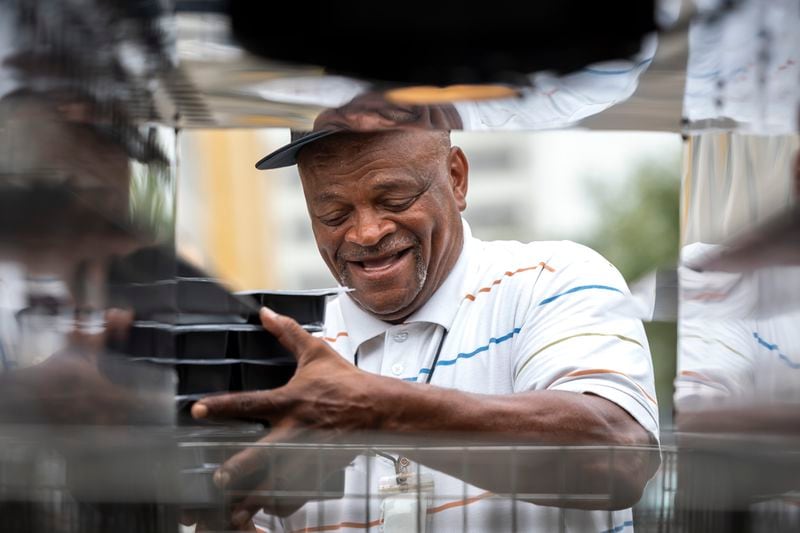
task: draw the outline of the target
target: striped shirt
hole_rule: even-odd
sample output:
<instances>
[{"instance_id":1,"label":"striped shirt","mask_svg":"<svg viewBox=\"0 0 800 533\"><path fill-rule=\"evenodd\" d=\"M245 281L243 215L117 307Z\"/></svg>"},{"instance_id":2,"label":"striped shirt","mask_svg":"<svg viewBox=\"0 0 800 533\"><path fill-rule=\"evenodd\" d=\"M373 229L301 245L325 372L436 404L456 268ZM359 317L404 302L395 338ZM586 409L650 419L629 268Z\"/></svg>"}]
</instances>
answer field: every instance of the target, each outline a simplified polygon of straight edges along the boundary
<instances>
[{"instance_id":1,"label":"striped shirt","mask_svg":"<svg viewBox=\"0 0 800 533\"><path fill-rule=\"evenodd\" d=\"M800 269L795 266L773 266L755 269L746 273L703 270L697 267L705 259L726 250L720 245L696 242L685 246L681 252L682 264L678 269L681 314L678 326L678 375L675 381L674 403L678 411L698 410L710 408L741 406L797 405L800 401L800 312L796 309L798 289L800 285Z\"/></svg>"},{"instance_id":2,"label":"striped shirt","mask_svg":"<svg viewBox=\"0 0 800 533\"><path fill-rule=\"evenodd\" d=\"M554 390L596 394L621 406L657 439L658 419L652 364L642 323L614 311L622 307L629 292L621 275L608 261L586 247L568 241L524 243L508 241L484 242L473 238L465 221L465 245L455 267L428 302L399 326L383 322L359 308L345 293L329 304L323 338L345 358L352 362L357 352L360 369L413 382L424 382L432 371L433 360L445 330L446 334L430 384L481 394L510 394L523 391ZM428 510L428 531L511 531L513 523L518 531L632 531L632 511L595 511L561 510L497 497L458 479L420 466L434 477L435 492ZM272 521L260 514L255 524L286 531L380 531L380 499L377 494L378 480L395 472L391 461L382 457L358 457L346 472L345 499L310 503L285 520ZM372 494L369 507L365 502L364 493Z\"/></svg>"}]
</instances>

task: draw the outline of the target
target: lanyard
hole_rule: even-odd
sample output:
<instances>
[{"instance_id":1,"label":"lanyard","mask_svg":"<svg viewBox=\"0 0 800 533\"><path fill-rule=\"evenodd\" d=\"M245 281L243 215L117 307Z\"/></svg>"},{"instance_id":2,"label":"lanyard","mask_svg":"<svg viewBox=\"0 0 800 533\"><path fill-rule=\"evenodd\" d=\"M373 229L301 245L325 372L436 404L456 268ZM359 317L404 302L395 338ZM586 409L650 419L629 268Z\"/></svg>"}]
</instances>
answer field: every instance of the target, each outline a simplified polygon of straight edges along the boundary
<instances>
[{"instance_id":1,"label":"lanyard","mask_svg":"<svg viewBox=\"0 0 800 533\"><path fill-rule=\"evenodd\" d=\"M432 377L439 359L443 345L447 335L448 331L444 329L436 350L433 361L431 365L430 370L425 381L425 384L431 384ZM354 356L354 366L359 367L358 361L359 359L359 353L357 349Z\"/></svg>"},{"instance_id":2,"label":"lanyard","mask_svg":"<svg viewBox=\"0 0 800 533\"><path fill-rule=\"evenodd\" d=\"M379 485L379 492L384 493L384 484L401 492L400 496L394 493L382 495L381 514L381 519L384 525L395 524L387 529L393 531L403 531L408 530L406 522L409 515L407 507L409 501L414 502L418 505L423 499L420 495L425 494L425 502L431 496L433 489L433 482L430 474L417 474L409 473L410 462L408 458L400 455L396 458L389 454L378 450L372 450L373 455L384 457L392 462L395 470L394 476L381 478ZM444 344L448 331L444 328L424 384L430 384ZM424 531L425 518L427 514L428 501L422 511L418 507L416 512L411 513L415 521L417 531ZM411 500L401 494L412 494L415 489L417 496L416 500ZM353 362L358 369L358 350L355 351ZM419 524L420 516L424 520ZM403 508L398 510L398 505ZM392 481L386 483L387 479Z\"/></svg>"}]
</instances>

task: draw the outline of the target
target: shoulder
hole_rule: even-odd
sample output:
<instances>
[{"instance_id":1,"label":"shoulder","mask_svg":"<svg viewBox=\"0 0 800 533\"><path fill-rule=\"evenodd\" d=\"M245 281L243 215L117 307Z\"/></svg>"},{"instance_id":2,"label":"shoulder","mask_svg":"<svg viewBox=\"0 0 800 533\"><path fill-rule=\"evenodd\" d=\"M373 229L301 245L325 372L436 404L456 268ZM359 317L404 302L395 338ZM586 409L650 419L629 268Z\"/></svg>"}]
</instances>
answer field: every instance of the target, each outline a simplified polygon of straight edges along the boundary
<instances>
[{"instance_id":1,"label":"shoulder","mask_svg":"<svg viewBox=\"0 0 800 533\"><path fill-rule=\"evenodd\" d=\"M513 270L529 266L550 267L553 271L574 270L584 267L593 268L606 268L615 269L613 265L599 253L584 245L571 241L537 241L524 243L517 241L483 241L475 240L476 251L475 256L478 269L488 271L500 269Z\"/></svg>"},{"instance_id":2,"label":"shoulder","mask_svg":"<svg viewBox=\"0 0 800 533\"><path fill-rule=\"evenodd\" d=\"M468 292L475 295L481 292L493 292L498 297L507 298L513 296L521 300L538 301L566 291L581 290L591 288L611 290L624 295L629 292L624 279L617 269L604 257L589 247L570 241L540 241L525 243L514 241L477 241L478 250L474 255L475 260Z\"/></svg>"}]
</instances>

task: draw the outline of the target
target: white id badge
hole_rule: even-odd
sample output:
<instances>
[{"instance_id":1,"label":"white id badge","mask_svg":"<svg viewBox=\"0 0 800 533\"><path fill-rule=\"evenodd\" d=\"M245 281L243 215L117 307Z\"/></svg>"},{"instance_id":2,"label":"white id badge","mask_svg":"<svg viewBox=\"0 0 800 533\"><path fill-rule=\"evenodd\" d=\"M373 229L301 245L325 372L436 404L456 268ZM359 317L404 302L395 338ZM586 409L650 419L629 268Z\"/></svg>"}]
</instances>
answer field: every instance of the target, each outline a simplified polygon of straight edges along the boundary
<instances>
[{"instance_id":1,"label":"white id badge","mask_svg":"<svg viewBox=\"0 0 800 533\"><path fill-rule=\"evenodd\" d=\"M379 483L379 494L381 498L381 516L384 533L426 533L427 511L432 501L434 484L431 474L421 474L402 472L395 475L382 477Z\"/></svg>"}]
</instances>

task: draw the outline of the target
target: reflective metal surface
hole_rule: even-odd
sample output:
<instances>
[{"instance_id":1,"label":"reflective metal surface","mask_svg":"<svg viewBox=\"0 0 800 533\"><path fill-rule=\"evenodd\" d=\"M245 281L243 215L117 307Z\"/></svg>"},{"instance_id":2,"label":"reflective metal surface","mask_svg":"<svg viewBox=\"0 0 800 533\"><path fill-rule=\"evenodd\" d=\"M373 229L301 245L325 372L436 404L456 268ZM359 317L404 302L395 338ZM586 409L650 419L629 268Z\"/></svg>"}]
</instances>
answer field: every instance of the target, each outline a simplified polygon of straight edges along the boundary
<instances>
[{"instance_id":1,"label":"reflective metal surface","mask_svg":"<svg viewBox=\"0 0 800 533\"><path fill-rule=\"evenodd\" d=\"M698 17L689 28L688 39L689 55L686 70L686 84L683 103L686 128L690 131L722 129L765 135L784 134L797 131L796 112L799 100L797 55L800 48L800 39L797 34L798 6L793 2L746 1L730 3L712 1L698 3Z\"/></svg>"},{"instance_id":2,"label":"reflective metal surface","mask_svg":"<svg viewBox=\"0 0 800 533\"><path fill-rule=\"evenodd\" d=\"M636 122L643 128L677 130L680 124L679 105L682 75L681 45L672 45L663 53L657 53L658 38L654 35L645 36L628 56L593 62L574 72L559 74L544 70L519 75L516 83L478 87L452 84L447 87L421 86L408 82L383 89L386 84L358 78L331 74L322 69L277 63L251 56L237 46L225 24L225 17L217 14L178 13L179 42L178 46L181 68L194 83L196 98L204 103L214 125L244 127L289 127L309 130L314 119L323 109L343 107L354 98L368 92L385 93L390 104L428 104L443 100L455 102L461 119L461 130L489 130L550 129L570 126L628 99L635 93L641 76L655 60L659 89L648 83L646 94L641 97L647 103L652 97L647 94L659 90L657 106L638 105ZM193 122L192 117L182 117L185 126L211 125ZM664 94L664 81L674 88L675 94ZM599 122L597 128L612 123ZM627 116L633 120L630 110Z\"/></svg>"},{"instance_id":3,"label":"reflective metal surface","mask_svg":"<svg viewBox=\"0 0 800 533\"><path fill-rule=\"evenodd\" d=\"M532 500L549 508L547 531L585 531L577 506L613 502L624 489L577 466L654 468L659 447L553 446L483 435L308 435L302 442L270 443L268 429L250 419L199 424L186 415L193 401L208 394L278 388L295 373L295 360L259 325L258 308L264 304L295 317L310 332L320 331L326 298L341 290L299 293L271 292L264 266L282 251L275 242L295 239L296 229L275 224L264 198L280 195L279 180L295 182L297 175L277 169L293 165L301 148L327 135L404 131L522 132L569 128L663 131L685 136L679 206L680 252L673 258L638 250L646 264L606 318L635 317L646 320L651 346L664 345L677 375L656 365L657 379L673 381L677 431L662 430L659 469L633 513L638 531L797 531L798 405L800 401L800 280L798 126L800 40L798 3L787 0L644 2L579 7L573 2L536 7L532 16L504 2L459 26L422 27L416 40L371 23L372 10L332 12L299 3L287 11L238 2L5 0L0 3L0 530L9 532L178 531L182 522L208 529L232 530L231 513L249 497L262 507L288 512L311 499L318 524L343 502L362 513L357 529L382 528L376 467L406 453L420 476L440 460L461 471L427 503L430 527L469 528L471 504L493 497L508 508L497 516L482 517L486 531L499 524L514 532L532 530L519 511ZM268 466L241 487L220 487L214 472L236 452L249 449ZM489 467L510 484L506 492L488 493L470 484L472 470ZM554 172L542 187L551 203L572 207ZM449 14L428 10L426 19L408 7L394 23L439 22ZM604 510L602 532L624 532L634 523ZM340 55L352 43L384 57L380 63ZM476 135L476 167L501 145ZM532 194L498 182L482 190L488 197ZM363 487L341 473L350 462L363 471ZM280 532L281 520L259 515L255 525ZM452 38L453 27L486 44L477 53L470 41ZM418 513L423 490L398 501ZM346 29L361 30L359 40L329 40ZM620 246L657 247L656 239L633 245L610 232ZM255 173L254 163L264 155L269 174ZM442 50L430 50L424 37L441 39ZM273 210L305 211L306 206L292 203ZM260 32L290 44L280 50ZM577 144L563 158L584 157ZM300 253L290 259L300 266L309 257ZM500 27L504 32L483 34L482 27ZM505 151L497 168L509 170ZM416 515L410 530L423 530ZM668 348L677 329L677 350Z\"/></svg>"},{"instance_id":4,"label":"reflective metal surface","mask_svg":"<svg viewBox=\"0 0 800 533\"><path fill-rule=\"evenodd\" d=\"M729 417L724 424L739 425L754 431L763 423L769 426L770 412L776 412L774 431L788 430L793 424L780 423L780 413L797 401L800 385L796 355L800 349L798 303L800 299L800 272L796 265L796 239L791 228L795 228L798 174L795 164L798 152L797 136L760 137L731 134L704 134L689 140L691 159L684 178L683 213L683 244L679 269L680 321L676 405L679 411L743 409L742 417ZM765 408L761 422L754 414Z\"/></svg>"},{"instance_id":5,"label":"reflective metal surface","mask_svg":"<svg viewBox=\"0 0 800 533\"><path fill-rule=\"evenodd\" d=\"M257 59L240 48L229 30L224 13L204 13L189 9L178 14L179 42L178 50L183 70L198 92L194 98L203 102L215 124L244 127L285 126L307 130L322 108L339 108L361 93L380 90L401 103L457 102L464 130L549 129L579 125L601 129L638 129L694 132L725 127L753 133L784 133L797 130L793 112L798 102L797 65L796 6L791 2L751 2L661 2L658 7L660 31L641 34L631 52L591 59L592 54L584 54L585 62L567 69L553 68L562 56L553 55L549 65L518 71L512 79L489 79L507 88L507 96L497 98L497 90L487 86L483 93L459 84L458 77L432 85L421 70L417 78L396 83L376 82L367 76L343 76L325 68L324 34L309 37L306 47L296 46L297 56L319 57L306 63L317 67L268 61L281 57L277 49L271 57L267 47L254 45L264 59ZM391 63L395 60L400 73L400 60L388 50L366 63ZM619 16L608 10L601 21ZM246 8L240 8L239 17L245 17ZM524 21L524 11L516 14ZM251 7L254 14L261 8Z\"/></svg>"},{"instance_id":6,"label":"reflective metal surface","mask_svg":"<svg viewBox=\"0 0 800 533\"><path fill-rule=\"evenodd\" d=\"M722 532L746 524L747 530L788 530L795 525L797 515L792 496L798 490L796 457L797 403L800 398L800 335L800 271L797 266L796 214L798 141L796 135L744 135L736 133L705 133L689 138L682 189L682 250L678 271L679 293L678 351L675 399L676 419L682 446L697 451L680 462L678 499L691 517L698 521L707 507L721 512L703 527ZM745 119L749 128L768 129L769 118L764 113ZM748 459L725 448L750 446L758 452Z\"/></svg>"}]
</instances>

